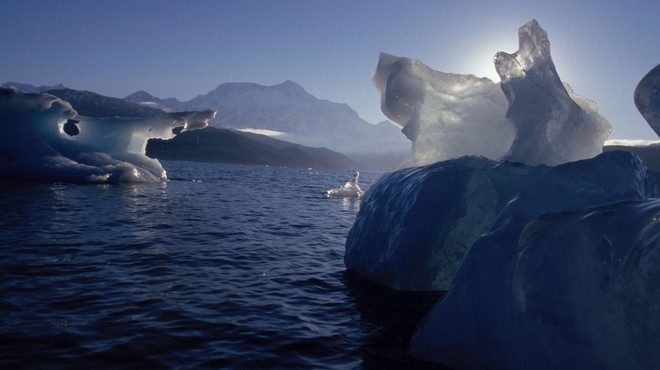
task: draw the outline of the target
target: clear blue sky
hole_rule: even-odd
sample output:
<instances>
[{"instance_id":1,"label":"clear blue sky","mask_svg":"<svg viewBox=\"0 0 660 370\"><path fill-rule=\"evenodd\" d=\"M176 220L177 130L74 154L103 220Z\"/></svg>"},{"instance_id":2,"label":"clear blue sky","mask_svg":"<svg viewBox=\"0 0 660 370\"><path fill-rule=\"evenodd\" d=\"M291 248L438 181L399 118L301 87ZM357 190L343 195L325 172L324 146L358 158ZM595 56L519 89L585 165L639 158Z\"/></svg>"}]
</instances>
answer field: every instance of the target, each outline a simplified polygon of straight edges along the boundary
<instances>
[{"instance_id":1,"label":"clear blue sky","mask_svg":"<svg viewBox=\"0 0 660 370\"><path fill-rule=\"evenodd\" d=\"M138 90L145 90L159 97L174 97L185 100L207 92L224 82L253 82L266 85L278 84L288 79L300 84L316 97L348 104L372 124L385 118L380 111L379 96L370 79L381 52L418 59L436 70L457 73L468 73L495 78L492 56L498 51L517 51L517 28L534 17L549 34L554 60L561 78L571 84L576 92L597 102L601 111L615 127L611 139L657 139L635 108L632 96L637 82L660 61L660 0L521 1L305 0L262 0L258 1L188 0L98 0L0 0L0 82L16 81L40 85L62 83L71 88L89 90L110 96L123 97Z\"/></svg>"}]
</instances>

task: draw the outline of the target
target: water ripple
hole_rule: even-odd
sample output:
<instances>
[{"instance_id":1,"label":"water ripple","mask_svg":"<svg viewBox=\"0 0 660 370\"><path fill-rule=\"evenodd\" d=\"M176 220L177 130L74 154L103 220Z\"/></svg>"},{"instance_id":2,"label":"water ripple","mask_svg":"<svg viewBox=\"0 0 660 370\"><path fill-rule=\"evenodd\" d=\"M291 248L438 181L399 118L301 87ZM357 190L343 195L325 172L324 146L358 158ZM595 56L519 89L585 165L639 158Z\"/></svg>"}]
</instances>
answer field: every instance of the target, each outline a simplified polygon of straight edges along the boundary
<instances>
[{"instance_id":1,"label":"water ripple","mask_svg":"<svg viewBox=\"0 0 660 370\"><path fill-rule=\"evenodd\" d=\"M0 368L266 368L307 369L420 367L424 364L411 363L406 354L408 335L438 296L402 294L365 283L344 273L343 256L345 239L360 203L322 198L322 191L345 181L351 173L172 162L165 165L172 179L169 183L116 186L0 183L0 208L6 210L0 220L0 351ZM379 175L363 174L363 188L367 188ZM401 313L391 321L392 312Z\"/></svg>"}]
</instances>

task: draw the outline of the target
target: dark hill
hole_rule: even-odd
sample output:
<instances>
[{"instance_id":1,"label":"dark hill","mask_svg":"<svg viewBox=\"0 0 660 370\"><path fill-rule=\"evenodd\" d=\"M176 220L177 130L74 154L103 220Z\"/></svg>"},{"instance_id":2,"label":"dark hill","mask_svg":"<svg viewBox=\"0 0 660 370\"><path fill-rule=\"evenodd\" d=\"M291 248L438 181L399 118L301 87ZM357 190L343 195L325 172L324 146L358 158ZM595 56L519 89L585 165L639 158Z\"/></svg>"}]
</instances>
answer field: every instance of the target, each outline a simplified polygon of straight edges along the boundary
<instances>
[{"instance_id":1,"label":"dark hill","mask_svg":"<svg viewBox=\"0 0 660 370\"><path fill-rule=\"evenodd\" d=\"M149 157L166 160L177 160L247 164L260 165L324 168L337 169L360 169L360 165L346 156L323 148L311 148L266 137L263 141L258 141L232 130L209 127L204 129L184 132L169 140L163 140L153 139L148 142L146 152Z\"/></svg>"}]
</instances>

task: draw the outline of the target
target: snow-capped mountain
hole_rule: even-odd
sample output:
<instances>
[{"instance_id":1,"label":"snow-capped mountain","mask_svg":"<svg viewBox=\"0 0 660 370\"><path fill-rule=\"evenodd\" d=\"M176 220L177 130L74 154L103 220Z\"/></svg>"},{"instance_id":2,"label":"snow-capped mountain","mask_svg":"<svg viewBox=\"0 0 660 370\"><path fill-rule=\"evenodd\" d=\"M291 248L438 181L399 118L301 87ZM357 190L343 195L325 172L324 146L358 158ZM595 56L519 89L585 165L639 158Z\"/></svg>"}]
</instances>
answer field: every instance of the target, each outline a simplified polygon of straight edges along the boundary
<instances>
[{"instance_id":1,"label":"snow-capped mountain","mask_svg":"<svg viewBox=\"0 0 660 370\"><path fill-rule=\"evenodd\" d=\"M174 110L197 110L212 109L218 111L217 118L210 124L221 127L260 132L268 132L279 139L314 147L324 147L348 154L365 153L407 153L410 149L410 143L394 124L386 121L375 126L361 119L357 113L347 105L316 98L295 82L287 81L273 86L265 86L253 83L224 83L206 94L200 95L186 102L180 102L175 99L159 99L143 91L128 95L127 100L149 106Z\"/></svg>"},{"instance_id":2,"label":"snow-capped mountain","mask_svg":"<svg viewBox=\"0 0 660 370\"><path fill-rule=\"evenodd\" d=\"M175 111L184 110L182 108L184 103L175 98L168 98L162 99L155 97L144 90L140 90L124 98L125 100L145 106L156 109L160 109L167 112L170 111Z\"/></svg>"}]
</instances>

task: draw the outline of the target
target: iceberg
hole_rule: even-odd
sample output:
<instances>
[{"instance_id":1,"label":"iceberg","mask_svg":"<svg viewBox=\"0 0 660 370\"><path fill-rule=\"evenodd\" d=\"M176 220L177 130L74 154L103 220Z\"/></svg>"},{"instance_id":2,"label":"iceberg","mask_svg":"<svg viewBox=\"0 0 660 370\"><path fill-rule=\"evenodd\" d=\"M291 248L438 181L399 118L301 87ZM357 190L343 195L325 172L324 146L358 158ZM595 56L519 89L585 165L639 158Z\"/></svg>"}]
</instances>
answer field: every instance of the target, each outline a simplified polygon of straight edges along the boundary
<instances>
[{"instance_id":1,"label":"iceberg","mask_svg":"<svg viewBox=\"0 0 660 370\"><path fill-rule=\"evenodd\" d=\"M367 192L346 241L345 265L369 279L398 290L439 290L447 292L422 321L411 338L410 353L413 357L458 369L556 369L575 368L598 369L637 369L660 368L660 205L660 173L654 172L632 151L600 151L611 127L597 111L596 103L575 94L569 86L560 80L550 56L548 36L533 19L519 29L519 50L512 54L499 52L494 59L502 84L483 83L482 87L499 87L508 105L502 114L501 104L482 105L478 102L494 90L483 90L468 99L462 94L451 95L452 86L475 88L480 79L469 75L463 77L433 71L417 61L382 54L373 80L382 94L382 109L414 143L408 166L383 176ZM456 117L457 128L481 141L479 126L501 135L484 120L461 120L470 115L462 109L473 110L511 131L510 146L496 155L474 154L469 144L462 144L463 153L451 147L458 131L448 130L447 117ZM658 66L642 79L635 92L635 105L658 133Z\"/></svg>"},{"instance_id":2,"label":"iceberg","mask_svg":"<svg viewBox=\"0 0 660 370\"><path fill-rule=\"evenodd\" d=\"M660 64L655 67L646 75L641 79L636 88L634 94L634 101L637 108L650 126L659 137L660 135Z\"/></svg>"},{"instance_id":3,"label":"iceberg","mask_svg":"<svg viewBox=\"0 0 660 370\"><path fill-rule=\"evenodd\" d=\"M167 179L165 171L159 162L145 155L146 142L152 138L170 139L178 132L205 127L215 115L215 111L168 113L162 112L149 117L92 117L79 115L69 102L46 93L27 93L12 87L0 87L0 126L4 132L0 139L0 177L4 178L92 183L139 182L159 182Z\"/></svg>"},{"instance_id":4,"label":"iceberg","mask_svg":"<svg viewBox=\"0 0 660 370\"><path fill-rule=\"evenodd\" d=\"M337 188L333 188L326 191L325 194L326 197L352 198L361 198L364 193L360 187L358 183L359 179L359 171L355 171L353 175L352 180L347 182L341 186Z\"/></svg>"},{"instance_id":5,"label":"iceberg","mask_svg":"<svg viewBox=\"0 0 660 370\"><path fill-rule=\"evenodd\" d=\"M381 109L386 116L403 127L402 131L412 142L412 152L405 166L423 165L466 155L484 156L494 160L507 160L532 165L554 165L592 157L600 153L604 142L611 131L611 125L597 110L597 105L588 99L580 96L560 80L550 54L550 45L547 35L535 19L519 28L519 50L511 55L500 51L493 60L502 83L494 83L490 79L435 71L416 60L381 54L373 79L375 86L381 93Z\"/></svg>"},{"instance_id":6,"label":"iceberg","mask_svg":"<svg viewBox=\"0 0 660 370\"><path fill-rule=\"evenodd\" d=\"M446 290L470 248L480 235L488 231L504 206L533 180L547 171L546 165L558 165L598 155L611 128L607 120L598 114L595 103L576 94L559 79L551 57L547 34L534 19L519 28L519 50L513 54L498 52L493 60L502 79L501 85L472 75L456 75L434 71L418 61L381 54L373 79L382 96L382 110L389 118L404 126L402 130L414 143L408 165L427 165L386 175L377 182L364 200L346 242L345 265L368 278L393 288L403 290ZM486 155L481 148L494 151ZM493 144L507 142L504 147Z\"/></svg>"}]
</instances>

